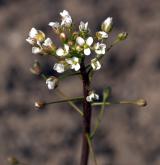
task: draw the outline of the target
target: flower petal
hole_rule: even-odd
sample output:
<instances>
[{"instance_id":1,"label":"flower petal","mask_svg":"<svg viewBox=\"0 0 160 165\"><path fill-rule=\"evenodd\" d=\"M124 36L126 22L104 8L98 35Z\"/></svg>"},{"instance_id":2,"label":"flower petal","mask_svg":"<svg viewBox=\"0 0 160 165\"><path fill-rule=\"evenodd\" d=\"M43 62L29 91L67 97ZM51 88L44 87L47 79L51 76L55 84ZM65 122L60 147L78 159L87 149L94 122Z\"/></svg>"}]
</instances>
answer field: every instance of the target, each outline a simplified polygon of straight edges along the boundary
<instances>
[{"instance_id":1,"label":"flower petal","mask_svg":"<svg viewBox=\"0 0 160 165\"><path fill-rule=\"evenodd\" d=\"M76 39L76 43L81 46L83 46L85 43L84 39L81 37L77 37Z\"/></svg>"},{"instance_id":2,"label":"flower petal","mask_svg":"<svg viewBox=\"0 0 160 165\"><path fill-rule=\"evenodd\" d=\"M69 12L65 10L62 11L64 12L60 12L61 17L63 17L70 16Z\"/></svg>"},{"instance_id":3,"label":"flower petal","mask_svg":"<svg viewBox=\"0 0 160 165\"><path fill-rule=\"evenodd\" d=\"M87 56L91 54L91 52L90 48L86 48L85 50L84 48L84 54L87 55Z\"/></svg>"},{"instance_id":4,"label":"flower petal","mask_svg":"<svg viewBox=\"0 0 160 165\"><path fill-rule=\"evenodd\" d=\"M64 65L60 63L55 63L54 67L52 68L55 70L59 73L63 73L65 68L64 69Z\"/></svg>"},{"instance_id":5,"label":"flower petal","mask_svg":"<svg viewBox=\"0 0 160 165\"><path fill-rule=\"evenodd\" d=\"M64 50L62 48L58 48L56 51L57 56L64 56Z\"/></svg>"},{"instance_id":6,"label":"flower petal","mask_svg":"<svg viewBox=\"0 0 160 165\"><path fill-rule=\"evenodd\" d=\"M38 33L38 32L34 27L30 30L29 35L29 37L34 38Z\"/></svg>"},{"instance_id":7,"label":"flower petal","mask_svg":"<svg viewBox=\"0 0 160 165\"><path fill-rule=\"evenodd\" d=\"M53 42L52 41L50 38L48 38L44 41L43 45L46 46L51 46Z\"/></svg>"},{"instance_id":8,"label":"flower petal","mask_svg":"<svg viewBox=\"0 0 160 165\"><path fill-rule=\"evenodd\" d=\"M35 39L34 39L30 37L29 36L26 40L29 44L34 45L36 43Z\"/></svg>"},{"instance_id":9,"label":"flower petal","mask_svg":"<svg viewBox=\"0 0 160 165\"><path fill-rule=\"evenodd\" d=\"M38 47L32 47L32 53L35 54L41 53L42 49Z\"/></svg>"},{"instance_id":10,"label":"flower petal","mask_svg":"<svg viewBox=\"0 0 160 165\"><path fill-rule=\"evenodd\" d=\"M86 41L86 44L89 46L91 46L93 42L93 38L92 37L88 37Z\"/></svg>"},{"instance_id":11,"label":"flower petal","mask_svg":"<svg viewBox=\"0 0 160 165\"><path fill-rule=\"evenodd\" d=\"M85 22L81 21L79 26L79 30L82 31L87 31L88 29L88 22L84 23Z\"/></svg>"},{"instance_id":12,"label":"flower petal","mask_svg":"<svg viewBox=\"0 0 160 165\"><path fill-rule=\"evenodd\" d=\"M64 43L64 48L66 53L70 52L69 51L69 45L65 44Z\"/></svg>"},{"instance_id":13,"label":"flower petal","mask_svg":"<svg viewBox=\"0 0 160 165\"><path fill-rule=\"evenodd\" d=\"M80 65L81 64L77 63L74 68L76 72L77 71L80 69Z\"/></svg>"}]
</instances>

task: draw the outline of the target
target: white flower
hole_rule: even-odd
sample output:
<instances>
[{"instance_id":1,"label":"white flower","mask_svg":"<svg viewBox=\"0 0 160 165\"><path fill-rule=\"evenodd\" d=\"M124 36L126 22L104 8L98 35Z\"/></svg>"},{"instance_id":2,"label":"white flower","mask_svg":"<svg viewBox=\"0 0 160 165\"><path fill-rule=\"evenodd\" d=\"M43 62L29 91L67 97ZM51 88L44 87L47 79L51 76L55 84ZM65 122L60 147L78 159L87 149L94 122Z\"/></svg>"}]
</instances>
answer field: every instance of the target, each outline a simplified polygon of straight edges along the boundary
<instances>
[{"instance_id":1,"label":"white flower","mask_svg":"<svg viewBox=\"0 0 160 165\"><path fill-rule=\"evenodd\" d=\"M66 61L71 67L71 69L75 69L73 70L78 71L80 69L79 58L75 57L73 57L69 59L66 59Z\"/></svg>"},{"instance_id":2,"label":"white flower","mask_svg":"<svg viewBox=\"0 0 160 165\"><path fill-rule=\"evenodd\" d=\"M60 25L59 22L49 22L49 24L47 24L53 28L53 30L58 31L60 29Z\"/></svg>"},{"instance_id":3,"label":"white flower","mask_svg":"<svg viewBox=\"0 0 160 165\"><path fill-rule=\"evenodd\" d=\"M64 12L60 12L60 14L62 18L61 26L62 25L63 25L67 27L70 27L72 23L72 19L68 11L64 10L62 11Z\"/></svg>"},{"instance_id":4,"label":"white flower","mask_svg":"<svg viewBox=\"0 0 160 165\"><path fill-rule=\"evenodd\" d=\"M29 44L33 45L36 44L36 40L30 37L29 36L26 40Z\"/></svg>"},{"instance_id":5,"label":"white flower","mask_svg":"<svg viewBox=\"0 0 160 165\"><path fill-rule=\"evenodd\" d=\"M48 38L43 42L42 46L44 54L45 52L46 54L55 52L55 48L56 50L55 46L50 38Z\"/></svg>"},{"instance_id":6,"label":"white flower","mask_svg":"<svg viewBox=\"0 0 160 165\"><path fill-rule=\"evenodd\" d=\"M62 18L66 17L70 17L70 15L68 11L64 10L62 11L64 12L60 12L60 14Z\"/></svg>"},{"instance_id":7,"label":"white flower","mask_svg":"<svg viewBox=\"0 0 160 165\"><path fill-rule=\"evenodd\" d=\"M107 33L103 31L100 31L96 33L97 38L100 39L100 40L106 38L104 39L108 38L108 34Z\"/></svg>"},{"instance_id":8,"label":"white flower","mask_svg":"<svg viewBox=\"0 0 160 165\"><path fill-rule=\"evenodd\" d=\"M94 47L95 52L100 55L101 54L105 54L106 44L100 43L99 42L95 44Z\"/></svg>"},{"instance_id":9,"label":"white flower","mask_svg":"<svg viewBox=\"0 0 160 165\"><path fill-rule=\"evenodd\" d=\"M81 21L79 26L79 30L82 31L88 31L88 22L84 23L85 22Z\"/></svg>"},{"instance_id":10,"label":"white flower","mask_svg":"<svg viewBox=\"0 0 160 165\"><path fill-rule=\"evenodd\" d=\"M59 73L63 73L65 71L65 67L63 63L55 63L54 67L52 68L55 70Z\"/></svg>"},{"instance_id":11,"label":"white flower","mask_svg":"<svg viewBox=\"0 0 160 165\"><path fill-rule=\"evenodd\" d=\"M29 37L34 38L35 38L38 33L38 29L37 31L34 27L30 30L29 35Z\"/></svg>"},{"instance_id":12,"label":"white flower","mask_svg":"<svg viewBox=\"0 0 160 165\"><path fill-rule=\"evenodd\" d=\"M57 56L64 56L68 55L69 51L69 46L66 44L64 44L64 49L60 48L59 47L56 51Z\"/></svg>"},{"instance_id":13,"label":"white flower","mask_svg":"<svg viewBox=\"0 0 160 165\"><path fill-rule=\"evenodd\" d=\"M101 65L99 61L95 58L91 60L91 65L94 71L95 70L99 70L101 67Z\"/></svg>"},{"instance_id":14,"label":"white flower","mask_svg":"<svg viewBox=\"0 0 160 165\"><path fill-rule=\"evenodd\" d=\"M48 87L49 90L55 89L57 87L58 83L58 79L56 77L52 76L48 78L47 77L46 83Z\"/></svg>"},{"instance_id":15,"label":"white flower","mask_svg":"<svg viewBox=\"0 0 160 165\"><path fill-rule=\"evenodd\" d=\"M107 17L109 18L105 19L101 26L102 31L106 32L110 32L112 28L113 21L112 17Z\"/></svg>"},{"instance_id":16,"label":"white flower","mask_svg":"<svg viewBox=\"0 0 160 165\"><path fill-rule=\"evenodd\" d=\"M42 50L44 50L40 47L32 47L32 53L35 54L42 53Z\"/></svg>"},{"instance_id":17,"label":"white flower","mask_svg":"<svg viewBox=\"0 0 160 165\"><path fill-rule=\"evenodd\" d=\"M97 94L93 91L91 91L89 95L89 96L86 97L87 102L92 102L99 99L99 95Z\"/></svg>"},{"instance_id":18,"label":"white flower","mask_svg":"<svg viewBox=\"0 0 160 165\"><path fill-rule=\"evenodd\" d=\"M52 47L53 42L52 41L50 38L47 38L42 45L48 47Z\"/></svg>"},{"instance_id":19,"label":"white flower","mask_svg":"<svg viewBox=\"0 0 160 165\"><path fill-rule=\"evenodd\" d=\"M25 40L32 45L37 44L35 43L39 44L37 43L41 42L45 40L45 35L42 31L38 30L37 30L34 28L32 28L29 33L29 37Z\"/></svg>"},{"instance_id":20,"label":"white flower","mask_svg":"<svg viewBox=\"0 0 160 165\"><path fill-rule=\"evenodd\" d=\"M77 37L76 39L76 43L80 46L84 48L84 54L86 55L90 55L91 53L90 46L91 46L93 42L93 38L92 37L88 37L85 41L82 37Z\"/></svg>"}]
</instances>

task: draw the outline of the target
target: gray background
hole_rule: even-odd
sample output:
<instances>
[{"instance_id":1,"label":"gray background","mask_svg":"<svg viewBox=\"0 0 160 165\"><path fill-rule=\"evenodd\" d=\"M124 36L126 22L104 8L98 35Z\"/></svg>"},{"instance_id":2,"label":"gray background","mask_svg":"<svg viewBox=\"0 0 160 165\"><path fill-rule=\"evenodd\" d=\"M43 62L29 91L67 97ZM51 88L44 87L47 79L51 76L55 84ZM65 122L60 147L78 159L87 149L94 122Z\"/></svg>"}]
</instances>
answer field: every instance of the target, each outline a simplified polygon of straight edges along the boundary
<instances>
[{"instance_id":1,"label":"gray background","mask_svg":"<svg viewBox=\"0 0 160 165\"><path fill-rule=\"evenodd\" d=\"M160 116L159 107L160 103L159 99L160 93L160 28L160 0L145 0L141 1L137 0L83 0L79 1L69 0L23 0L0 0L0 103L0 165L7 165L7 158L13 155L27 164L34 165L74 165L79 164L81 140L81 119L77 113L65 104L61 105L53 105L41 111L36 111L33 105L35 100L39 99L50 100L54 100L58 98L54 91L48 91L43 80L30 74L29 69L35 59L39 59L42 62L44 71L49 75L55 74L52 69L55 60L49 57L44 58L31 54L31 48L25 40L31 27L35 27L44 31L48 36L52 36L52 32L47 22L59 20L59 12L65 9L69 11L76 23L89 20L89 27L95 32L101 23L106 17L111 16L114 18L114 28L110 39L115 37L118 32L126 30L129 34L129 38L124 42L118 45L109 52L103 61L103 69L96 73L93 85L100 94L105 86L109 85L113 88L112 99L126 99L145 98L148 102L147 108L138 108L134 106L114 106L106 108L106 112L100 129L99 129L95 138L94 145L99 165L156 165L160 164L160 143L159 139L160 135ZM70 96L76 96L81 95L81 84L78 78L68 78L64 81L60 82L60 88ZM90 165L94 163L90 160Z\"/></svg>"}]
</instances>

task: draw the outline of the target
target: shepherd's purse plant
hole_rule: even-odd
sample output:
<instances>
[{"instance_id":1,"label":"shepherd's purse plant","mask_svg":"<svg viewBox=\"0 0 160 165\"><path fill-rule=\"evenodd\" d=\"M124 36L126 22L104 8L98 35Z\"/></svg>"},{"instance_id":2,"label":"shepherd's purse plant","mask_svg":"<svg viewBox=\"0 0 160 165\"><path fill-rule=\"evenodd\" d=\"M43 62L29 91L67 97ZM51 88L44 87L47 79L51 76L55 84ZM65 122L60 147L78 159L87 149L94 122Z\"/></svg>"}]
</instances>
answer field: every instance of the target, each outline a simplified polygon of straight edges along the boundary
<instances>
[{"instance_id":1,"label":"shepherd's purse plant","mask_svg":"<svg viewBox=\"0 0 160 165\"><path fill-rule=\"evenodd\" d=\"M89 27L88 22L81 21L78 27L74 25L72 18L67 10L62 11L64 12L60 12L61 22L49 22L48 26L49 25L55 36L59 38L62 44L58 46L52 40L51 38L47 37L43 31L32 28L29 33L29 37L25 40L32 46L32 54L38 54L44 57L51 56L55 59L55 63L53 65L53 69L57 72L59 76L52 75L48 77L42 70L40 63L36 60L35 62L30 70L33 74L41 76L45 81L46 85L49 90L54 90L63 98L60 100L55 100L50 102L46 101L35 101L35 108L41 109L49 105L57 103L61 103L65 102L69 104L75 111L79 113L83 120L82 125L83 125L82 140L82 150L81 154L80 165L88 165L89 152L91 154L94 161L95 165L98 165L94 152L92 143L95 136L102 120L106 106L110 106L116 104L132 104L140 106L145 106L147 102L143 99L132 100L110 101L109 99L111 92L111 87L105 87L102 94L98 94L92 86L92 80L95 73L101 69L102 65L102 59L107 57L109 52L113 46L127 38L128 34L124 32L119 33L113 42L108 42L113 26L113 21L112 17L106 18L102 23L99 31L98 31L93 35ZM72 98L65 94L59 88L59 83L67 77L71 77L73 76L78 76L83 85L83 95ZM93 128L91 128L92 108L96 106L100 107L99 112L96 118ZM83 111L76 103L80 101L83 105ZM102 99L100 99L99 95L103 95Z\"/></svg>"}]
</instances>

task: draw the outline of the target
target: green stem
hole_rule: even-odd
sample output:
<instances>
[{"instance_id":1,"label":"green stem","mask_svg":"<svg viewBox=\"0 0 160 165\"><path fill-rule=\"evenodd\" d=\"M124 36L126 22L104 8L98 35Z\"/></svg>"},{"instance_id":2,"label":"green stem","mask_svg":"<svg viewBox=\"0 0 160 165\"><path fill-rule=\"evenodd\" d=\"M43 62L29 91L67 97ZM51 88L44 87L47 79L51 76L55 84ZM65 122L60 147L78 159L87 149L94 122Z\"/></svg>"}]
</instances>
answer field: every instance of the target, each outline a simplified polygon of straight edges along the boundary
<instances>
[{"instance_id":1,"label":"green stem","mask_svg":"<svg viewBox=\"0 0 160 165\"><path fill-rule=\"evenodd\" d=\"M123 100L121 101L107 102L102 103L104 102L94 102L93 101L92 106L99 106L103 105L103 104L108 106L118 104L133 104L139 106L146 106L147 104L145 100L143 99L140 99L136 100Z\"/></svg>"},{"instance_id":2,"label":"green stem","mask_svg":"<svg viewBox=\"0 0 160 165\"><path fill-rule=\"evenodd\" d=\"M45 80L47 79L47 76L45 74L41 73L41 77Z\"/></svg>"},{"instance_id":3,"label":"green stem","mask_svg":"<svg viewBox=\"0 0 160 165\"><path fill-rule=\"evenodd\" d=\"M92 140L90 136L88 135L90 134L86 134L87 142L88 140L89 149L92 155L92 157L94 161L95 165L98 165L97 162L95 154L93 149Z\"/></svg>"},{"instance_id":4,"label":"green stem","mask_svg":"<svg viewBox=\"0 0 160 165\"><path fill-rule=\"evenodd\" d=\"M83 116L83 111L82 113L81 109L80 109L76 106L77 105L72 102L73 101L68 101L68 104L79 113L80 113L81 116ZM63 97L67 99L68 99L68 95L67 97L60 89L57 89L57 92Z\"/></svg>"},{"instance_id":5,"label":"green stem","mask_svg":"<svg viewBox=\"0 0 160 165\"><path fill-rule=\"evenodd\" d=\"M95 135L97 130L99 127L103 117L105 108L105 103L108 99L110 95L111 91L111 88L110 87L106 87L103 91L103 103L102 103L100 111L97 118L96 117L96 122L95 126L93 130L93 134L92 132L91 136L92 140L94 136Z\"/></svg>"},{"instance_id":6,"label":"green stem","mask_svg":"<svg viewBox=\"0 0 160 165\"><path fill-rule=\"evenodd\" d=\"M97 131L97 130L99 127L104 114L105 105L103 101L102 107L99 114L98 115L97 119L96 117L96 122L95 126L91 135L91 138L92 140L95 135Z\"/></svg>"},{"instance_id":7,"label":"green stem","mask_svg":"<svg viewBox=\"0 0 160 165\"><path fill-rule=\"evenodd\" d=\"M54 101L45 103L47 105L51 104L60 103L71 101L79 101L83 100L83 97L75 97L77 98L72 98L61 100Z\"/></svg>"}]
</instances>

